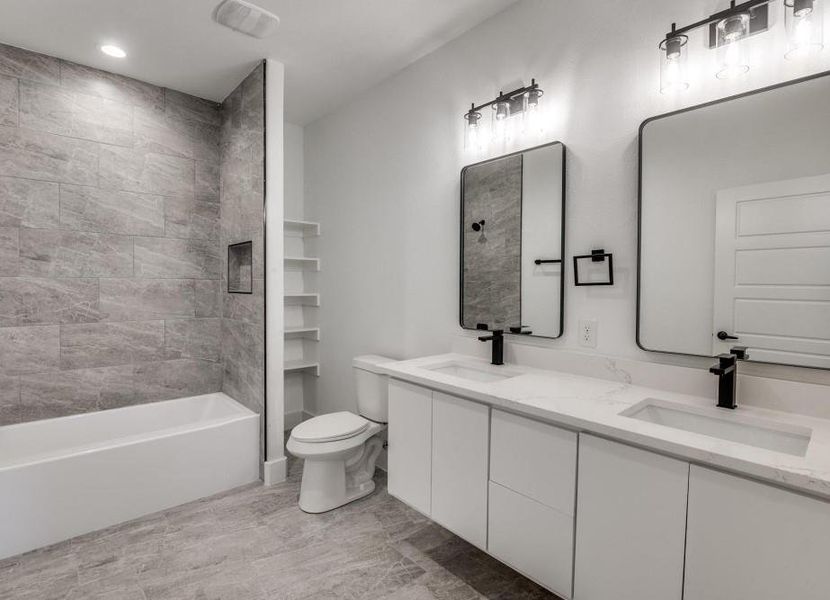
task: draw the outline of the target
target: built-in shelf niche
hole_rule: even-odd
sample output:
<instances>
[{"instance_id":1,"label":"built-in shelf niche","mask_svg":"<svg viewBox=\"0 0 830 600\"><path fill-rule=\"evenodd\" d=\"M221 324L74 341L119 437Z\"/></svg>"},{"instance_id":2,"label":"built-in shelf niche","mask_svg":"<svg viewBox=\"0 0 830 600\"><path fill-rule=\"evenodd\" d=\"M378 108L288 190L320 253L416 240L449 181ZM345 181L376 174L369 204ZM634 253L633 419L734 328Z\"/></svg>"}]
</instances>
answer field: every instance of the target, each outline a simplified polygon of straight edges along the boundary
<instances>
[{"instance_id":1,"label":"built-in shelf niche","mask_svg":"<svg viewBox=\"0 0 830 600\"><path fill-rule=\"evenodd\" d=\"M253 262L252 241L248 241L239 243L228 245L228 258L227 289L228 293L239 294L252 294L253 275Z\"/></svg>"},{"instance_id":2,"label":"built-in shelf niche","mask_svg":"<svg viewBox=\"0 0 830 600\"><path fill-rule=\"evenodd\" d=\"M284 341L285 358L284 367L284 384L286 403L286 426L290 428L309 415L308 406L314 407L315 379L320 374L319 351L318 345L321 335L318 319L318 308L321 303L318 285L320 268L320 260L316 257L317 239L321 233L319 223L302 220L285 219L284 224L284 311L285 320Z\"/></svg>"}]
</instances>

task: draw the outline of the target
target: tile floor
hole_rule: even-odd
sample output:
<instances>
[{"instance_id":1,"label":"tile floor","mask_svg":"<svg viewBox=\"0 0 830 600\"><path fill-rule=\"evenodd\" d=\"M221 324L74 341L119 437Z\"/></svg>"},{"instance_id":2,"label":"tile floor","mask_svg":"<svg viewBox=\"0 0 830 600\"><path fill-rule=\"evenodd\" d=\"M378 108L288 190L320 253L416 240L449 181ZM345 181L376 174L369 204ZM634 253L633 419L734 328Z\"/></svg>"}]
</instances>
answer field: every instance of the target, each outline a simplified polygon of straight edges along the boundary
<instances>
[{"instance_id":1,"label":"tile floor","mask_svg":"<svg viewBox=\"0 0 830 600\"><path fill-rule=\"evenodd\" d=\"M387 495L384 474L379 471L377 491L369 497L324 515L308 515L297 508L301 464L292 462L288 482L269 488L255 484L0 562L0 600L482 600L557 600L554 596Z\"/></svg>"}]
</instances>

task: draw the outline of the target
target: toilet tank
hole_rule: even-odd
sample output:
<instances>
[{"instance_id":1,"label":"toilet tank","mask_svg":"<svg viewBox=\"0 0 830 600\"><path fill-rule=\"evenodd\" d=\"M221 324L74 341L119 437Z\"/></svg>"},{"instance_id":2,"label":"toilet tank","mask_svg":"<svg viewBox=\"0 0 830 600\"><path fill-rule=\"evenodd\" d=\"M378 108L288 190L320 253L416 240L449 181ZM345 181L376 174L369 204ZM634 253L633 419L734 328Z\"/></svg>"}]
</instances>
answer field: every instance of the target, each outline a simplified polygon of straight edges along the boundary
<instances>
[{"instance_id":1,"label":"toilet tank","mask_svg":"<svg viewBox=\"0 0 830 600\"><path fill-rule=\"evenodd\" d=\"M358 411L360 415L370 420L381 423L388 423L388 377L382 373L379 367L385 363L396 362L395 359L374 355L356 356L353 361L357 395Z\"/></svg>"}]
</instances>

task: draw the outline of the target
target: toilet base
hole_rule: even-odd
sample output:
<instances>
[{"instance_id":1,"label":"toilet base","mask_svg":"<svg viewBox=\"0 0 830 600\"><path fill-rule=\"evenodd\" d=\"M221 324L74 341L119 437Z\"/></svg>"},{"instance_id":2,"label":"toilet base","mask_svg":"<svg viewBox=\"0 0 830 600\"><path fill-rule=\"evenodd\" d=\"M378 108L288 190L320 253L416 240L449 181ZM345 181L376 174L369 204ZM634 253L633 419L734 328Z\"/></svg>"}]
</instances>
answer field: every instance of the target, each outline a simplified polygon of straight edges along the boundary
<instances>
[{"instance_id":1,"label":"toilet base","mask_svg":"<svg viewBox=\"0 0 830 600\"><path fill-rule=\"evenodd\" d=\"M376 487L373 479L376 461L383 444L379 436L373 436L348 456L334 460L315 457L306 457L304 463L299 502L300 509L307 513L317 514L329 511L362 498L372 493Z\"/></svg>"}]
</instances>

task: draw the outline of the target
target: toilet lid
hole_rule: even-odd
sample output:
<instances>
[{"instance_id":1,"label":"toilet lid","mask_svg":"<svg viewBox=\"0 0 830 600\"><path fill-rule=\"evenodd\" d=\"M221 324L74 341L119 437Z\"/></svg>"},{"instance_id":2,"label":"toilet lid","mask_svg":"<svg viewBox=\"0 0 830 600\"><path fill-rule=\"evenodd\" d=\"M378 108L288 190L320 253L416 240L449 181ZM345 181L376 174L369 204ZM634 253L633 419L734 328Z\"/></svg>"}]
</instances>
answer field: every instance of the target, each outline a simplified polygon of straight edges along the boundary
<instances>
[{"instance_id":1,"label":"toilet lid","mask_svg":"<svg viewBox=\"0 0 830 600\"><path fill-rule=\"evenodd\" d=\"M317 443L341 440L351 438L365 431L369 426L368 420L350 412L338 412L315 417L296 426L292 432L292 437L298 441Z\"/></svg>"}]
</instances>

